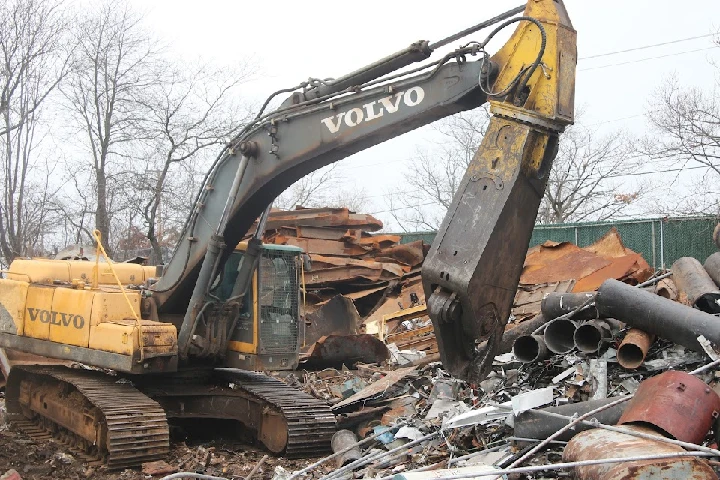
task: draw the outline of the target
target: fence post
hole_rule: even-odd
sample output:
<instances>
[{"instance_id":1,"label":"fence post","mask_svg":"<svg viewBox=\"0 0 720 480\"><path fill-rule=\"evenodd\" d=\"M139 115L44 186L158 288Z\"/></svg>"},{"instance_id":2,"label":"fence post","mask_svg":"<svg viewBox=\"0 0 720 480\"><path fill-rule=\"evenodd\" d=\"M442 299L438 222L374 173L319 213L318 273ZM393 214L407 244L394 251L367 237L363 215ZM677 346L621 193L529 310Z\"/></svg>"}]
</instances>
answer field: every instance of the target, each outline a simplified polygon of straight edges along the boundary
<instances>
[{"instance_id":1,"label":"fence post","mask_svg":"<svg viewBox=\"0 0 720 480\"><path fill-rule=\"evenodd\" d=\"M663 220L662 218L659 220L660 224L660 256L661 268L665 270L664 248L664 229Z\"/></svg>"},{"instance_id":2,"label":"fence post","mask_svg":"<svg viewBox=\"0 0 720 480\"><path fill-rule=\"evenodd\" d=\"M574 227L575 245L579 246L578 235L578 227L576 226Z\"/></svg>"},{"instance_id":3,"label":"fence post","mask_svg":"<svg viewBox=\"0 0 720 480\"><path fill-rule=\"evenodd\" d=\"M655 220L651 220L651 242L652 256L652 260L653 270L657 269L656 252L656 239Z\"/></svg>"}]
</instances>

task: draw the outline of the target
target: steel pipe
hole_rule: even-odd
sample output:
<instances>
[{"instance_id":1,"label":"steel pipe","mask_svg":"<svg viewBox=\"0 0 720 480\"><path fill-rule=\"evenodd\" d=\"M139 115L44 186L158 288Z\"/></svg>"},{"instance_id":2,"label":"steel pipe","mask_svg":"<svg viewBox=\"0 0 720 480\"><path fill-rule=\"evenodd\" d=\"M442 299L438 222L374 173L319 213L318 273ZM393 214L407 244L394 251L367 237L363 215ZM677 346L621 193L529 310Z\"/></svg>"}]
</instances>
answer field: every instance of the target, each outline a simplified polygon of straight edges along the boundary
<instances>
[{"instance_id":1,"label":"steel pipe","mask_svg":"<svg viewBox=\"0 0 720 480\"><path fill-rule=\"evenodd\" d=\"M556 319L549 323L546 328L544 334L544 338L548 349L557 354L569 353L575 346L574 337L577 327L576 322L566 319Z\"/></svg>"},{"instance_id":2,"label":"steel pipe","mask_svg":"<svg viewBox=\"0 0 720 480\"><path fill-rule=\"evenodd\" d=\"M541 313L547 318L551 320L571 312L580 307L591 299L587 307L577 312L573 317L574 319L587 320L598 318L597 311L592 304L595 296L595 292L585 292L583 293L550 293L541 301Z\"/></svg>"},{"instance_id":3,"label":"steel pipe","mask_svg":"<svg viewBox=\"0 0 720 480\"><path fill-rule=\"evenodd\" d=\"M592 320L579 325L574 334L574 344L581 352L588 353L597 352L605 344L612 340L613 336L613 325L607 320Z\"/></svg>"},{"instance_id":4,"label":"steel pipe","mask_svg":"<svg viewBox=\"0 0 720 480\"><path fill-rule=\"evenodd\" d=\"M525 335L517 338L514 343L512 351L519 362L526 363L540 361L549 357L550 353L545 342L544 336L540 335Z\"/></svg>"},{"instance_id":5,"label":"steel pipe","mask_svg":"<svg viewBox=\"0 0 720 480\"><path fill-rule=\"evenodd\" d=\"M336 458L336 467L339 468L359 459L362 455L356 435L352 431L346 430L338 430L333 436L331 440L331 445L333 452L339 454Z\"/></svg>"},{"instance_id":6,"label":"steel pipe","mask_svg":"<svg viewBox=\"0 0 720 480\"><path fill-rule=\"evenodd\" d=\"M720 252L716 252L707 258L704 264L705 269L716 285L720 286Z\"/></svg>"},{"instance_id":7,"label":"steel pipe","mask_svg":"<svg viewBox=\"0 0 720 480\"><path fill-rule=\"evenodd\" d=\"M720 291L715 283L710 276L697 259L690 257L682 257L675 262L672 267L673 274L673 278L679 290L685 293L690 303L697 308L705 312L715 314L720 312Z\"/></svg>"},{"instance_id":8,"label":"steel pipe","mask_svg":"<svg viewBox=\"0 0 720 480\"><path fill-rule=\"evenodd\" d=\"M655 339L655 335L646 332L636 328L632 328L627 332L618 349L616 355L619 364L623 367L629 369L634 369L639 367L643 363L650 348Z\"/></svg>"},{"instance_id":9,"label":"steel pipe","mask_svg":"<svg viewBox=\"0 0 720 480\"><path fill-rule=\"evenodd\" d=\"M537 410L526 410L516 415L514 422L514 436L543 440L568 424L567 417L573 417L577 415L581 415L614 402L623 397L612 397L599 400L593 400L564 405L557 407L550 407ZM604 424L616 424L621 417L626 405L622 403L595 414L593 418ZM582 423L558 436L556 440L568 441L579 432L595 428L589 423ZM565 418L552 417L545 414L548 413L563 415Z\"/></svg>"},{"instance_id":10,"label":"steel pipe","mask_svg":"<svg viewBox=\"0 0 720 480\"><path fill-rule=\"evenodd\" d=\"M627 461L617 464L601 464L576 467L575 478L582 480L608 480L612 479L635 480L654 478L717 479L711 467L704 461L683 456L688 453L681 447L601 429L592 429L574 437L564 449L563 460L568 462L577 461L598 460L609 457L627 457ZM638 460L634 457L646 455L674 454L682 457L665 460ZM649 428L640 426L631 426L627 429L651 434L656 432Z\"/></svg>"},{"instance_id":11,"label":"steel pipe","mask_svg":"<svg viewBox=\"0 0 720 480\"><path fill-rule=\"evenodd\" d=\"M712 343L720 346L720 318L693 308L664 298L612 279L608 279L599 288L596 303L599 313L603 316L615 318L631 326L667 339L691 349L700 352L705 352L697 340L698 336L703 335Z\"/></svg>"}]
</instances>

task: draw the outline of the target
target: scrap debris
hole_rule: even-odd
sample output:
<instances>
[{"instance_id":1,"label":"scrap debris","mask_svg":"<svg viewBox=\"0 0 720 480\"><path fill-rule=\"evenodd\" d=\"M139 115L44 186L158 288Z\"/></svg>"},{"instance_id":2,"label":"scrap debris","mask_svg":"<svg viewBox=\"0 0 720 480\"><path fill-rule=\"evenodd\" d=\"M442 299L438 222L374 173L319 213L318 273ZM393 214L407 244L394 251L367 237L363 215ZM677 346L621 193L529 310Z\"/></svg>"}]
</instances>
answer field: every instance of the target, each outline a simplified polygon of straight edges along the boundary
<instances>
[{"instance_id":1,"label":"scrap debris","mask_svg":"<svg viewBox=\"0 0 720 480\"><path fill-rule=\"evenodd\" d=\"M682 258L668 271L654 272L640 255L626 248L614 228L589 248L551 241L530 249L499 353L489 376L477 385L454 380L442 367L420 280L420 269L428 246L420 242L401 246L396 235L370 235L382 226L378 220L343 209L304 209L271 213L266 241L308 248L312 266L305 271L303 361L297 371L271 373L287 383L329 403L338 423L331 456L312 460L290 460L264 455L259 449L241 453L213 442L195 446L176 444L168 461L144 465L142 472L124 473L119 478L149 478L193 472L222 478L305 479L425 479L454 478L511 479L568 478L591 479L644 478L684 478L717 479L720 393L720 321L715 314L719 309L720 252L701 263ZM64 472L73 467L51 456L53 466L43 473ZM82 472L85 478L104 478L91 469ZM34 470L7 473L30 478Z\"/></svg>"},{"instance_id":2,"label":"scrap debris","mask_svg":"<svg viewBox=\"0 0 720 480\"><path fill-rule=\"evenodd\" d=\"M492 478L567 478L569 474L581 479L640 478L665 469L680 478L716 478L716 465L703 457L719 456L713 427L719 412L720 377L713 368L697 368L718 358L714 350L720 343L720 320L711 313L719 287L706 283L717 271L702 279L707 291L688 291L687 282L673 282L672 272L654 272L640 255L625 247L614 228L590 247L581 248L567 242L549 242L529 250L501 351L488 378L474 386L451 378L442 368L418 277L408 276L391 291L379 289L367 295L347 294L346 298L354 301L382 292L373 308L357 307L362 331L383 341L391 354L386 362L348 362L329 370L295 372L284 379L333 405L344 440L332 459L317 461L317 469L276 472L275 478L337 479L344 478L420 479L461 477ZM697 418L687 415L689 400L699 402ZM692 323L685 327L671 324L671 315ZM346 286L323 285L332 295L340 293ZM699 263L687 261L696 275ZM663 414L669 409L678 412L675 418ZM664 322L660 328L649 328L653 322ZM646 312L635 308L638 298ZM670 373L669 381L656 382ZM503 477L514 472L525 476Z\"/></svg>"}]
</instances>

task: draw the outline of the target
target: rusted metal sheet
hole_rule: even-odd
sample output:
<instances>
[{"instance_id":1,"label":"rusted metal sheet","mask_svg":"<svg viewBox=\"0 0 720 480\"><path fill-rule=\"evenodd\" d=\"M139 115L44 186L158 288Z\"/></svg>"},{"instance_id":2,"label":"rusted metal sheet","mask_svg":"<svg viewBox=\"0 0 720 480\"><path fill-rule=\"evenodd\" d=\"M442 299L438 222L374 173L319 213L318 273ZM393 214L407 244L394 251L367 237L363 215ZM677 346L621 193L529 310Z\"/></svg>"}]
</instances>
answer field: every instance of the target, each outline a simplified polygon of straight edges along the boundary
<instances>
[{"instance_id":1,"label":"rusted metal sheet","mask_svg":"<svg viewBox=\"0 0 720 480\"><path fill-rule=\"evenodd\" d=\"M625 368L632 369L639 367L643 363L648 351L655 339L655 335L650 334L639 329L631 328L626 334L618 348L616 356L619 364Z\"/></svg>"},{"instance_id":2,"label":"rusted metal sheet","mask_svg":"<svg viewBox=\"0 0 720 480\"><path fill-rule=\"evenodd\" d=\"M316 227L348 227L370 231L375 231L380 230L383 226L381 221L369 215L352 213L346 208L318 208L314 209L303 209L292 211L274 211L270 212L266 227L269 231L275 229L282 227L307 226Z\"/></svg>"},{"instance_id":3,"label":"rusted metal sheet","mask_svg":"<svg viewBox=\"0 0 720 480\"><path fill-rule=\"evenodd\" d=\"M390 261L397 262L414 267L420 265L424 260L425 256L423 243L420 239L419 241L397 245L391 247L383 250L377 254L375 258L379 261L386 259Z\"/></svg>"},{"instance_id":4,"label":"rusted metal sheet","mask_svg":"<svg viewBox=\"0 0 720 480\"><path fill-rule=\"evenodd\" d=\"M697 340L698 336L702 335L716 345L720 345L720 318L685 305L672 301L638 288L611 279L605 281L600 288L596 300L596 304L599 314L604 317L615 318L631 326L674 342L699 352L705 352Z\"/></svg>"},{"instance_id":5,"label":"rusted metal sheet","mask_svg":"<svg viewBox=\"0 0 720 480\"><path fill-rule=\"evenodd\" d=\"M356 267L377 270L383 270L397 276L402 276L410 270L394 263L377 262L373 260L326 256L326 255L311 254L310 256L313 263L313 268L312 273L328 267Z\"/></svg>"},{"instance_id":6,"label":"rusted metal sheet","mask_svg":"<svg viewBox=\"0 0 720 480\"><path fill-rule=\"evenodd\" d=\"M632 424L636 423L653 425L674 438L682 441L701 444L713 424L720 414L720 396L704 382L691 374L679 371L668 371L643 381L619 420L619 424Z\"/></svg>"},{"instance_id":7,"label":"rusted metal sheet","mask_svg":"<svg viewBox=\"0 0 720 480\"><path fill-rule=\"evenodd\" d=\"M298 225L295 229L295 235L287 235L305 238L309 238L338 241L338 240L359 238L362 234L362 231L354 229L348 230L343 228L323 227L317 227L302 225Z\"/></svg>"},{"instance_id":8,"label":"rusted metal sheet","mask_svg":"<svg viewBox=\"0 0 720 480\"><path fill-rule=\"evenodd\" d=\"M387 248L400 242L401 237L397 235L386 235L375 235L354 239L353 243L376 249L380 249Z\"/></svg>"},{"instance_id":9,"label":"rusted metal sheet","mask_svg":"<svg viewBox=\"0 0 720 480\"><path fill-rule=\"evenodd\" d=\"M568 253L555 259L550 263L539 267L524 271L521 277L521 283L528 283L533 284L575 279L576 280L581 279L593 273L610 264L610 261L594 254L583 250L579 248L573 249L568 248Z\"/></svg>"},{"instance_id":10,"label":"rusted metal sheet","mask_svg":"<svg viewBox=\"0 0 720 480\"><path fill-rule=\"evenodd\" d=\"M703 311L714 314L720 313L720 291L710 276L697 259L690 257L682 257L672 265L673 279L679 290L686 295L690 304Z\"/></svg>"},{"instance_id":11,"label":"rusted metal sheet","mask_svg":"<svg viewBox=\"0 0 720 480\"><path fill-rule=\"evenodd\" d=\"M329 335L321 338L314 343L301 363L302 367L307 369L340 368L344 365L349 368L358 363L381 363L389 359L390 355L387 346L373 335L360 334L358 335Z\"/></svg>"},{"instance_id":12,"label":"rusted metal sheet","mask_svg":"<svg viewBox=\"0 0 720 480\"><path fill-rule=\"evenodd\" d=\"M368 252L368 249L358 245L342 241L324 240L320 239L289 237L277 236L273 239L275 244L288 245L296 246L303 249L306 253L313 254L318 254L342 256L359 256Z\"/></svg>"},{"instance_id":13,"label":"rusted metal sheet","mask_svg":"<svg viewBox=\"0 0 720 480\"><path fill-rule=\"evenodd\" d=\"M407 377L415 374L417 367L412 367L402 368L388 372L386 376L363 389L352 396L336 404L332 408L333 411L339 411L345 407L362 401L366 401L375 397L383 393L391 387Z\"/></svg>"},{"instance_id":14,"label":"rusted metal sheet","mask_svg":"<svg viewBox=\"0 0 720 480\"><path fill-rule=\"evenodd\" d=\"M606 258L613 258L622 257L635 252L625 247L617 230L616 227L612 227L601 238L591 245L583 249Z\"/></svg>"},{"instance_id":15,"label":"rusted metal sheet","mask_svg":"<svg viewBox=\"0 0 720 480\"><path fill-rule=\"evenodd\" d=\"M598 270L583 278L579 279L575 286L574 290L579 292L595 290L606 280L610 278L617 279L634 285L642 282L648 279L652 275L652 270L640 254L634 253L626 256L610 259L610 263L606 266Z\"/></svg>"},{"instance_id":16,"label":"rusted metal sheet","mask_svg":"<svg viewBox=\"0 0 720 480\"><path fill-rule=\"evenodd\" d=\"M361 320L352 300L341 295L337 295L316 311L307 315L305 324L305 328L303 342L303 346L309 346L313 344L321 338L328 335L350 335L358 333L358 330Z\"/></svg>"},{"instance_id":17,"label":"rusted metal sheet","mask_svg":"<svg viewBox=\"0 0 720 480\"><path fill-rule=\"evenodd\" d=\"M692 457L678 457L670 459L659 460L629 461L625 463L609 463L575 467L575 475L578 480L637 480L668 479L717 480L717 476L709 465L702 460ZM570 462L589 460L598 460L606 458L628 458L646 455L685 452L682 447L629 435L601 429L592 429L580 433L570 440L563 452L563 461ZM643 433L660 435L649 428L633 425L626 428Z\"/></svg>"},{"instance_id":18,"label":"rusted metal sheet","mask_svg":"<svg viewBox=\"0 0 720 480\"><path fill-rule=\"evenodd\" d=\"M652 270L641 255L625 247L615 229L611 230L591 246L581 248L568 242L548 242L530 249L526 257L521 283L539 283L575 279L576 283L572 292L585 292L597 289L602 282L609 278L621 279L631 283L640 283L652 275Z\"/></svg>"}]
</instances>

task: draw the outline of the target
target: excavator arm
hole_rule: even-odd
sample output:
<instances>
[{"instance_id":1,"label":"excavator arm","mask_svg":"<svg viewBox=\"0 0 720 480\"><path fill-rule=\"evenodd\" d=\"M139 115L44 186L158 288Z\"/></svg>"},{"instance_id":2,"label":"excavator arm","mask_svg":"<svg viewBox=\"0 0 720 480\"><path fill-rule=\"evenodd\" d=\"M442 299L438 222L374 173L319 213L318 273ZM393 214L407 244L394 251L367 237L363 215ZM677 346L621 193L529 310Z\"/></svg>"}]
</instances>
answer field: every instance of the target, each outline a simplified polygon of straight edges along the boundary
<instances>
[{"instance_id":1,"label":"excavator arm","mask_svg":"<svg viewBox=\"0 0 720 480\"><path fill-rule=\"evenodd\" d=\"M152 287L152 298L159 314L177 317L179 356L208 356L205 346L217 342L208 307L213 301L210 291L231 251L279 193L306 174L359 151L439 119L490 102L493 117L483 141L462 182L423 267L423 283L444 364L454 376L476 380L484 375L506 322L548 172L556 152L558 134L573 120L574 79L576 58L575 35L561 0L529 0L521 17L512 17L524 9L519 7L474 28L496 25L486 42L470 42L438 60L402 73L393 72L428 57L437 47L460 38L456 35L435 44L417 42L404 50L339 79L327 81L314 80L278 93L292 93L276 111L260 115L227 147L208 174L175 251L158 282ZM508 42L491 58L485 51L485 45L497 32L514 23L518 27ZM477 351L476 343L488 339L485 351Z\"/></svg>"}]
</instances>

